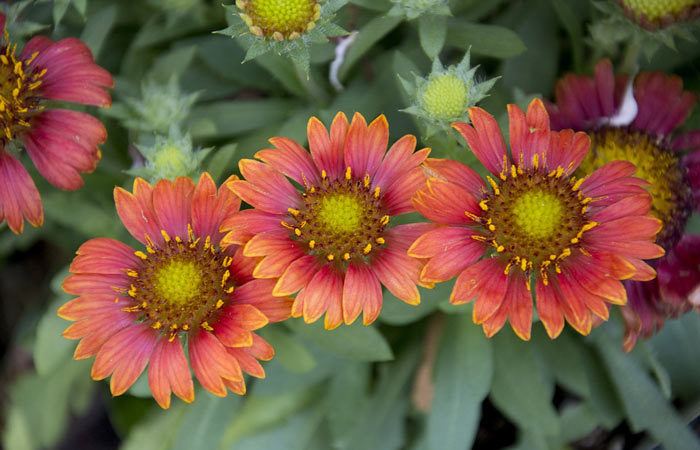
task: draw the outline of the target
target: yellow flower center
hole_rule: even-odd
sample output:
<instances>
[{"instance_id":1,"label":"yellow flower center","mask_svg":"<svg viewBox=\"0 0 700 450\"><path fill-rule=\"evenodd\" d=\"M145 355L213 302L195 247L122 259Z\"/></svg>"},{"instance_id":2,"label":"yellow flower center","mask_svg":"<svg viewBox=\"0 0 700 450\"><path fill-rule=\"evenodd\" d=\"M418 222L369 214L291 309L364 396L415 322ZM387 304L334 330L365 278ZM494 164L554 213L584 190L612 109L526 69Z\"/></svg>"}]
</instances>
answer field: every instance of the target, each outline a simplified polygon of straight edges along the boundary
<instances>
[{"instance_id":1,"label":"yellow flower center","mask_svg":"<svg viewBox=\"0 0 700 450\"><path fill-rule=\"evenodd\" d=\"M240 16L247 24L251 33L257 36L269 37L279 41L286 39L292 40L298 38L302 34L314 28L319 17L321 8L318 0L237 0L236 4L241 12Z\"/></svg>"},{"instance_id":2,"label":"yellow flower center","mask_svg":"<svg viewBox=\"0 0 700 450\"><path fill-rule=\"evenodd\" d=\"M537 190L524 193L521 197L515 200L512 209L516 224L522 229L523 233L533 238L540 239L548 238L554 234L561 223L563 209L561 201L553 193Z\"/></svg>"},{"instance_id":3,"label":"yellow flower center","mask_svg":"<svg viewBox=\"0 0 700 450\"><path fill-rule=\"evenodd\" d=\"M672 151L659 145L645 134L616 129L610 129L593 134L591 151L584 160L579 170L582 174L589 173L609 162L617 160L629 161L637 167L636 176L650 183L648 189L652 197L652 214L664 222L664 228L656 238L660 243L668 245L669 239L674 240L684 228L690 212L691 192L679 159Z\"/></svg>"},{"instance_id":4,"label":"yellow flower center","mask_svg":"<svg viewBox=\"0 0 700 450\"><path fill-rule=\"evenodd\" d=\"M382 205L381 187L372 187L369 175L359 180L353 177L351 168L347 167L344 177L331 181L323 171L321 184L307 188L303 195L304 205L299 209L289 209L289 221L283 221L282 225L290 230L292 238L302 244L308 252L324 260L340 266L351 260L365 260L373 250L386 244L382 234L389 221Z\"/></svg>"},{"instance_id":5,"label":"yellow flower center","mask_svg":"<svg viewBox=\"0 0 700 450\"><path fill-rule=\"evenodd\" d=\"M587 214L588 206L593 200L584 196L580 190L581 180L565 177L563 167L546 173L539 165L538 154L533 160L534 168L522 169L513 165L499 174L498 181L487 177L492 190L479 204L484 213L479 217L466 211L465 215L482 224L483 231L473 238L492 244L495 253L507 261L506 275L513 267L528 273L538 270L545 285L551 270L559 271L559 263L580 247L584 233L595 227L597 223L589 220Z\"/></svg>"},{"instance_id":6,"label":"yellow flower center","mask_svg":"<svg viewBox=\"0 0 700 450\"><path fill-rule=\"evenodd\" d=\"M201 275L198 268L193 261L179 261L175 260L168 263L155 273L155 287L156 291L163 299L172 304L182 306L197 296L202 279Z\"/></svg>"},{"instance_id":7,"label":"yellow flower center","mask_svg":"<svg viewBox=\"0 0 700 450\"><path fill-rule=\"evenodd\" d=\"M217 319L219 309L228 303L234 288L229 269L233 257L224 254L220 248L212 244L210 237L200 238L195 237L192 228L188 225L188 236L169 236L163 229L162 234L165 242L158 247L149 244L144 251L136 251L135 255L139 258L140 264L128 270L126 274L134 280L126 293L132 300L132 304L123 310L134 314L153 328L169 335L169 339L175 339L178 333L200 328L211 331L211 324Z\"/></svg>"},{"instance_id":8,"label":"yellow flower center","mask_svg":"<svg viewBox=\"0 0 700 450\"><path fill-rule=\"evenodd\" d=\"M622 0L623 6L638 16L642 16L653 21L667 17L677 16L694 6L700 5L700 1L696 0Z\"/></svg>"},{"instance_id":9,"label":"yellow flower center","mask_svg":"<svg viewBox=\"0 0 700 450\"><path fill-rule=\"evenodd\" d=\"M8 42L6 46L0 45L0 148L6 142L12 140L19 134L29 128L32 115L41 110L40 99L37 95L36 91L42 83L41 79L46 74L46 69L37 72L27 66L39 55L37 51L26 61L18 60L15 53L17 46ZM4 39L8 41L8 37L6 32Z\"/></svg>"},{"instance_id":10,"label":"yellow flower center","mask_svg":"<svg viewBox=\"0 0 700 450\"><path fill-rule=\"evenodd\" d=\"M357 197L346 194L332 194L322 198L319 206L318 218L321 223L330 230L340 233L351 233L356 231L360 226L363 216L363 206Z\"/></svg>"},{"instance_id":11,"label":"yellow flower center","mask_svg":"<svg viewBox=\"0 0 700 450\"><path fill-rule=\"evenodd\" d=\"M458 77L449 73L436 76L429 79L424 88L421 97L421 102L424 110L431 116L437 119L443 120L447 120L459 118L464 112L467 101L467 87L464 82Z\"/></svg>"}]
</instances>

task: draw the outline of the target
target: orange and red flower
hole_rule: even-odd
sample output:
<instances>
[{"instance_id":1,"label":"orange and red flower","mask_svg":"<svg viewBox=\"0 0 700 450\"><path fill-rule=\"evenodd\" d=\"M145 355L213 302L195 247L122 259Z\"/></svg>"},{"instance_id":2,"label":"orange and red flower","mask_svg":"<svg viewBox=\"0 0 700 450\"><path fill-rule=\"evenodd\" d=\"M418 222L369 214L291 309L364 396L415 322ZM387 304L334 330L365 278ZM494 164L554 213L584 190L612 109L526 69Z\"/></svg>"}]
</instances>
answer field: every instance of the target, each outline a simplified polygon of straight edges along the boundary
<instances>
[{"instance_id":1,"label":"orange and red flower","mask_svg":"<svg viewBox=\"0 0 700 450\"><path fill-rule=\"evenodd\" d=\"M643 259L660 257L664 251L652 242L661 225L659 220L647 215L651 203L643 180L633 177L635 166L627 162L613 162L580 179L572 175L589 151L590 140L586 134L569 130L550 132L549 118L541 100L533 100L526 113L513 104L508 107L511 151L509 155L495 119L481 108L470 108L471 125L459 122L453 124L466 140L473 152L491 174L485 183L472 169L456 161L428 160L425 167L431 176L414 197L414 204L419 212L440 226L418 238L410 247L409 255L428 261L421 273L421 280L429 284L457 277L450 301L456 304L469 302L476 298L473 313L474 322L482 325L487 336L491 336L501 329L507 318L519 338L529 339L531 330L533 289L538 315L551 339L559 335L566 321L583 335L589 333L596 317L606 320L609 314L608 304L625 304L627 295L620 279L650 280L656 273Z\"/></svg>"},{"instance_id":2,"label":"orange and red flower","mask_svg":"<svg viewBox=\"0 0 700 450\"><path fill-rule=\"evenodd\" d=\"M35 227L43 224L43 210L39 193L29 174L11 151L10 144L14 142L21 143L41 175L59 189L74 190L80 188L83 182L80 174L94 170L100 158L99 145L106 140L106 131L101 122L89 114L65 109L47 109L47 102L57 100L104 107L112 103L107 89L114 84L110 73L95 64L91 52L84 43L74 38L63 39L56 42L41 36L31 38L18 55L5 30L5 16L0 12L0 55L0 222L6 220L11 230L16 233L22 232L25 219Z\"/></svg>"},{"instance_id":3,"label":"orange and red flower","mask_svg":"<svg viewBox=\"0 0 700 450\"><path fill-rule=\"evenodd\" d=\"M382 284L400 300L417 305L421 299L417 288L420 263L406 255L406 248L428 224L406 224L391 226L390 220L394 216L414 211L411 202L412 195L425 179L420 166L429 153L429 148L415 152L416 138L410 135L402 137L387 150L389 131L385 116L380 116L368 125L360 114L356 114L350 124L344 114L340 113L334 119L329 132L317 118L310 118L307 129L310 152L293 140L277 137L270 140L275 149L265 149L255 155L261 161L243 160L238 164L245 180L232 181L228 186L254 209L244 210L225 221L223 230L229 231L223 242L244 245L245 256L261 258L253 273L257 278L277 279L273 294L281 296L297 293L292 310L292 317L304 317L305 322L314 322L325 314L325 326L330 329L353 322L362 311L364 324L369 324L377 318L382 305Z\"/></svg>"},{"instance_id":4,"label":"orange and red flower","mask_svg":"<svg viewBox=\"0 0 700 450\"><path fill-rule=\"evenodd\" d=\"M625 350L631 350L639 336L648 337L657 331L668 317L675 317L700 304L698 300L692 301L693 292L700 293L700 236L688 234L685 230L689 216L695 211L700 211L700 129L679 134L678 128L684 123L696 101L696 96L683 89L683 82L679 77L657 72L642 72L633 81L630 91L626 93L629 79L625 76L615 76L610 61L602 60L596 65L594 77L570 74L558 82L556 90L557 104L548 105L552 118L553 129L570 128L588 132L592 137L592 150L582 163L580 171L585 173L613 160L625 160L634 163L638 169L636 175L648 182L648 189L652 197L652 214L663 221L664 226L658 237L658 242L666 251L666 256L653 264L658 272L658 279L642 283L626 281L629 302L622 312L626 323Z\"/></svg>"},{"instance_id":5,"label":"orange and red flower","mask_svg":"<svg viewBox=\"0 0 700 450\"><path fill-rule=\"evenodd\" d=\"M227 388L238 394L245 394L244 372L256 377L264 377L264 370L257 360L270 360L274 354L273 348L254 332L268 323L284 320L289 316L291 300L272 296L273 281L252 279L253 261L244 257L239 246L222 246L220 226L225 218L238 211L241 202L226 188L218 189L206 172L196 185L187 177L172 181L162 180L153 186L141 179L135 179L133 193L117 187L114 193L118 214L131 235L145 246L142 250L135 250L120 241L104 238L91 239L80 247L63 284L64 291L79 296L59 308L60 317L74 322L63 333L68 339L81 339L73 357L80 359L95 356L91 376L98 381L111 375L110 386L113 395L121 395L132 385L148 365L148 381L154 397L161 407L169 408L171 392L189 403L194 399L194 390L187 359L183 350L183 339L187 342L190 363L196 377L204 388L218 396L226 396Z\"/></svg>"}]
</instances>

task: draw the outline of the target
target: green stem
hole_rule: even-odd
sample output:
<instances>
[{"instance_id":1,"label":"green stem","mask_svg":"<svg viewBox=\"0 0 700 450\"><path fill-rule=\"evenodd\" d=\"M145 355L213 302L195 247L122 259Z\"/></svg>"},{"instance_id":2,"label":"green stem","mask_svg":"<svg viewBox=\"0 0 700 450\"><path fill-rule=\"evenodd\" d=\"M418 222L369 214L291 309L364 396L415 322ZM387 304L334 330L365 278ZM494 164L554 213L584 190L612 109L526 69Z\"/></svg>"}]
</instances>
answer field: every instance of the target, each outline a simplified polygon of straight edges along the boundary
<instances>
[{"instance_id":1,"label":"green stem","mask_svg":"<svg viewBox=\"0 0 700 450\"><path fill-rule=\"evenodd\" d=\"M635 36L630 40L624 53L622 62L621 67L623 73L632 74L636 72L638 68L638 64L639 58L641 51L641 40Z\"/></svg>"}]
</instances>

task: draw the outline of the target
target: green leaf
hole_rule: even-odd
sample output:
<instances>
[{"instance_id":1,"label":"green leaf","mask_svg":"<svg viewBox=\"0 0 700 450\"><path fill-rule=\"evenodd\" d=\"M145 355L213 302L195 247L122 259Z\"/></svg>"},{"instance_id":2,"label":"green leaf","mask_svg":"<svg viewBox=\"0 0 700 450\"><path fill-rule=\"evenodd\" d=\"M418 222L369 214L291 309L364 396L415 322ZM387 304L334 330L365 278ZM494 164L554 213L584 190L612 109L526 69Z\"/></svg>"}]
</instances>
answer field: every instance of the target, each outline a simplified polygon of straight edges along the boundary
<instances>
[{"instance_id":1,"label":"green leaf","mask_svg":"<svg viewBox=\"0 0 700 450\"><path fill-rule=\"evenodd\" d=\"M494 374L491 395L491 400L504 415L524 429L537 436L556 436L559 432L559 424L557 415L551 402L554 389L553 381L547 376L538 360L538 356L534 348L530 343L521 341L509 330L503 330L493 339L494 347Z\"/></svg>"},{"instance_id":2,"label":"green leaf","mask_svg":"<svg viewBox=\"0 0 700 450\"><path fill-rule=\"evenodd\" d=\"M583 360L580 355L584 350L585 345L582 341L581 337L566 330L555 340L551 340L540 326L533 331L533 343L548 365L557 382L570 391L581 397L590 398L589 380L586 376Z\"/></svg>"},{"instance_id":3,"label":"green leaf","mask_svg":"<svg viewBox=\"0 0 700 450\"><path fill-rule=\"evenodd\" d=\"M344 81L350 70L374 45L377 42L399 25L402 21L401 17L380 16L371 20L362 27L347 53L344 61L339 71L339 79Z\"/></svg>"},{"instance_id":4,"label":"green leaf","mask_svg":"<svg viewBox=\"0 0 700 450\"><path fill-rule=\"evenodd\" d=\"M610 338L609 330L601 329L594 335L594 341L622 403L633 431L646 430L668 450L683 450L700 449L700 442L692 432L686 423L664 397L658 387L649 376L631 356L626 354L621 350L619 341Z\"/></svg>"},{"instance_id":5,"label":"green leaf","mask_svg":"<svg viewBox=\"0 0 700 450\"><path fill-rule=\"evenodd\" d=\"M173 78L183 74L188 67L192 62L198 50L196 46L185 46L176 48L159 56L154 62L149 72L149 77L164 84Z\"/></svg>"},{"instance_id":6,"label":"green leaf","mask_svg":"<svg viewBox=\"0 0 700 450\"><path fill-rule=\"evenodd\" d=\"M277 327L271 326L261 330L261 336L265 338L275 349L275 360L291 372L296 373L307 373L316 367L317 363L313 355L305 346L300 343L296 337L280 326Z\"/></svg>"},{"instance_id":7,"label":"green leaf","mask_svg":"<svg viewBox=\"0 0 700 450\"><path fill-rule=\"evenodd\" d=\"M419 288L421 295L421 303L416 306L409 305L397 298L387 290L384 294L384 300L380 317L380 321L393 325L405 325L419 320L433 312L443 303L449 301L449 296L454 282L438 283L435 288L431 289Z\"/></svg>"},{"instance_id":8,"label":"green leaf","mask_svg":"<svg viewBox=\"0 0 700 450\"><path fill-rule=\"evenodd\" d=\"M249 450L272 449L297 450L309 450L309 444L315 437L325 413L325 409L319 405L315 404L303 410L287 416L285 420L278 425L272 428L267 428L251 436L247 436L228 447L221 447L233 450Z\"/></svg>"},{"instance_id":9,"label":"green leaf","mask_svg":"<svg viewBox=\"0 0 700 450\"><path fill-rule=\"evenodd\" d=\"M445 44L447 33L447 17L443 15L425 14L418 18L418 26L419 38L421 46L429 58L433 59L437 57Z\"/></svg>"},{"instance_id":10,"label":"green leaf","mask_svg":"<svg viewBox=\"0 0 700 450\"><path fill-rule=\"evenodd\" d=\"M223 399L202 390L198 393L196 402L187 407L180 426L169 431L176 434L176 438L172 450L188 450L197 448L208 449L216 449L221 444L226 428L233 418L237 417L243 403L242 397L231 394Z\"/></svg>"},{"instance_id":11,"label":"green leaf","mask_svg":"<svg viewBox=\"0 0 700 450\"><path fill-rule=\"evenodd\" d=\"M462 450L471 447L475 437L480 417L481 403L489 391L493 373L493 362L491 341L485 338L479 327L472 323L469 316L461 315L445 317L445 326L435 367L434 384L435 388L433 401L427 424L427 440L429 448L445 450Z\"/></svg>"},{"instance_id":12,"label":"green leaf","mask_svg":"<svg viewBox=\"0 0 700 450\"><path fill-rule=\"evenodd\" d=\"M57 309L72 297L64 294L60 296L53 302L48 307L37 326L37 335L33 350L34 364L39 375L48 375L60 365L70 361L73 350L75 346L75 342L61 337L63 330L70 324L57 316Z\"/></svg>"},{"instance_id":13,"label":"green leaf","mask_svg":"<svg viewBox=\"0 0 700 450\"><path fill-rule=\"evenodd\" d=\"M184 416L188 409L185 404L175 404L168 410L156 410L144 420L138 423L127 436L125 440L121 445L120 450L170 450L176 442L177 433L173 432L181 426Z\"/></svg>"},{"instance_id":14,"label":"green leaf","mask_svg":"<svg viewBox=\"0 0 700 450\"><path fill-rule=\"evenodd\" d=\"M194 139L219 138L231 137L236 135L272 124L284 121L295 108L296 103L288 100L276 99L265 99L256 101L227 101L215 102L197 106L192 110L188 122L191 134Z\"/></svg>"},{"instance_id":15,"label":"green leaf","mask_svg":"<svg viewBox=\"0 0 700 450\"><path fill-rule=\"evenodd\" d=\"M224 176L235 170L236 164L233 157L236 155L237 145L236 143L230 143L212 151L205 166L205 171L208 172L217 183L224 181Z\"/></svg>"},{"instance_id":16,"label":"green leaf","mask_svg":"<svg viewBox=\"0 0 700 450\"><path fill-rule=\"evenodd\" d=\"M92 52L95 59L99 57L101 51L104 43L107 37L110 33L115 23L118 13L118 6L113 4L103 8L91 15L84 28L80 39L85 42Z\"/></svg>"},{"instance_id":17,"label":"green leaf","mask_svg":"<svg viewBox=\"0 0 700 450\"><path fill-rule=\"evenodd\" d=\"M280 394L270 395L261 395L254 392L248 396L236 417L227 427L222 426L220 431L224 433L221 447L227 448L231 447L245 436L253 435L257 432L273 426L284 420L306 406L314 398L318 396L318 388L313 387L305 389L299 389ZM196 444L195 446L182 448L201 448ZM200 447L204 448L216 448L214 447Z\"/></svg>"},{"instance_id":18,"label":"green leaf","mask_svg":"<svg viewBox=\"0 0 700 450\"><path fill-rule=\"evenodd\" d=\"M347 449L352 437L353 428L362 421L362 416L369 401L370 366L362 363L347 363L339 367L335 375L330 379L328 391L326 398L327 418L332 438L332 447L338 449Z\"/></svg>"},{"instance_id":19,"label":"green leaf","mask_svg":"<svg viewBox=\"0 0 700 450\"><path fill-rule=\"evenodd\" d=\"M306 324L300 319L295 319L285 322L296 334L326 350L356 361L385 361L393 359L393 354L388 344L380 332L372 326L364 326L359 320L350 326L342 326L334 330L324 330L323 320L310 324Z\"/></svg>"},{"instance_id":20,"label":"green leaf","mask_svg":"<svg viewBox=\"0 0 700 450\"><path fill-rule=\"evenodd\" d=\"M514 57L524 52L526 48L522 40L512 31L501 26L470 23L464 23L463 21L451 20L449 26L446 40L448 44L466 50L471 49L472 54L479 54L501 59Z\"/></svg>"},{"instance_id":21,"label":"green leaf","mask_svg":"<svg viewBox=\"0 0 700 450\"><path fill-rule=\"evenodd\" d=\"M577 14L570 2L564 2L557 0L550 0L551 5L555 11L559 20L568 33L574 62L574 67L580 70L582 63L584 46L583 45L581 18Z\"/></svg>"},{"instance_id":22,"label":"green leaf","mask_svg":"<svg viewBox=\"0 0 700 450\"><path fill-rule=\"evenodd\" d=\"M379 379L373 394L360 415L360 419L356 425L351 428L350 438L343 450L375 449L390 450L398 449L403 446L406 435L403 427L408 398L408 385L417 363L419 354L417 342L407 343L406 349L395 362L379 365Z\"/></svg>"}]
</instances>

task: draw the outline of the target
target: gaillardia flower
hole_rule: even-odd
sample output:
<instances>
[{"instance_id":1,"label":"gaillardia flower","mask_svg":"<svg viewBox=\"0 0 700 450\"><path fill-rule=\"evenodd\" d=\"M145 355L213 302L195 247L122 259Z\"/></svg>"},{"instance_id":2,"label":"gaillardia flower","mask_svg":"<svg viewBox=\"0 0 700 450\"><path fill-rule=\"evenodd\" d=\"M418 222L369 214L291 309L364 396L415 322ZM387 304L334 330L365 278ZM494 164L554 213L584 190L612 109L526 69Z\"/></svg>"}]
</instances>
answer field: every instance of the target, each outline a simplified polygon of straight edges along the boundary
<instances>
[{"instance_id":1,"label":"gaillardia flower","mask_svg":"<svg viewBox=\"0 0 700 450\"><path fill-rule=\"evenodd\" d=\"M628 18L634 22L646 29L651 29L662 28L671 24L688 21L700 15L700 0L617 0Z\"/></svg>"},{"instance_id":2,"label":"gaillardia flower","mask_svg":"<svg viewBox=\"0 0 700 450\"><path fill-rule=\"evenodd\" d=\"M139 178L134 181L133 193L117 188L114 193L117 211L123 223L132 236L145 246L138 251L121 242L105 238L92 239L80 247L63 284L64 291L79 296L64 305L58 311L60 317L74 322L62 334L68 339L81 339L73 355L77 360L95 356L91 376L98 381L111 375L110 386L113 395L121 395L133 384L148 364L148 382L154 397L161 407L169 408L171 391L188 403L194 400L194 389L183 344L188 346L189 361L196 377L205 389L219 396L226 396L227 388L238 394L245 394L244 372L256 377L264 377L265 373L258 360L270 360L274 354L272 347L253 331L271 322L285 320L289 316L290 300L272 296L273 281L252 279L251 273L254 262L244 257L238 246L222 247L219 228L224 219L239 210L240 202L227 188L217 189L211 177L204 173L196 186L190 178L179 178L174 181L162 180L154 186Z\"/></svg>"},{"instance_id":3,"label":"gaillardia flower","mask_svg":"<svg viewBox=\"0 0 700 450\"><path fill-rule=\"evenodd\" d=\"M288 56L304 70L308 71L310 54L309 47L312 43L326 43L329 36L340 36L346 34L345 30L331 22L337 10L343 6L347 0L236 0L235 5L224 5L228 12L227 17L230 26L218 33L243 39L248 48L245 60L250 60L269 51Z\"/></svg>"},{"instance_id":4,"label":"gaillardia flower","mask_svg":"<svg viewBox=\"0 0 700 450\"><path fill-rule=\"evenodd\" d=\"M695 95L683 90L682 79L657 72L642 72L635 79L630 93L626 94L627 78L623 76L614 77L611 62L604 60L597 64L594 77L567 74L556 86L556 105L549 105L553 128L571 128L588 132L592 137L592 149L581 165L580 172L584 174L615 160L630 161L638 167L636 175L647 181L652 200L652 214L663 222L663 228L658 237L658 242L666 251L666 256L655 264L659 278L643 283L626 282L630 301L623 311L627 325L625 348L630 351L639 335L648 336L657 331L667 317L674 317L687 311L693 306L688 297L700 282L700 237L684 234L689 215L700 208L700 130L681 134L675 132L688 116L696 100Z\"/></svg>"},{"instance_id":5,"label":"gaillardia flower","mask_svg":"<svg viewBox=\"0 0 700 450\"><path fill-rule=\"evenodd\" d=\"M84 184L80 174L94 170L101 156L98 146L106 140L106 131L102 123L89 114L65 109L47 109L47 102L64 101L99 106L110 106L111 100L107 90L113 83L111 75L95 63L90 51L84 43L74 38L63 39L56 42L41 36L33 37L18 54L16 44L12 44L5 29L5 16L0 12L0 113L0 224L4 219L14 233L22 233L25 218L35 227L43 224L43 210L39 193L32 179L13 153L18 147L23 146L41 175L58 188L72 190L80 188Z\"/></svg>"},{"instance_id":6,"label":"gaillardia flower","mask_svg":"<svg viewBox=\"0 0 700 450\"><path fill-rule=\"evenodd\" d=\"M476 299L473 312L474 322L481 325L489 338L501 329L507 319L520 339L530 339L533 291L539 317L551 339L557 337L563 329L565 319L581 334L589 334L595 316L606 321L609 313L608 304L624 304L626 300L622 279L648 280L654 277L655 271L641 260L662 256L663 250L652 242L661 225L660 221L648 215L650 200L643 180L633 177L635 167L629 162L613 162L580 179L572 174L589 151L589 139L585 133L569 131L550 132L549 118L542 102L537 99L530 104L526 114L514 104L508 107L511 151L509 155L495 119L481 108L473 107L469 112L472 125L460 122L454 124L473 152L491 174L485 183L473 170L454 160L427 160L426 165L430 178L414 197L414 204L419 213L441 226L419 237L409 248L409 255L428 261L420 273L423 283L439 282L458 276L449 300L456 305Z\"/></svg>"},{"instance_id":7,"label":"gaillardia flower","mask_svg":"<svg viewBox=\"0 0 700 450\"><path fill-rule=\"evenodd\" d=\"M243 255L262 258L253 271L254 277L277 279L273 292L280 297L298 292L292 308L292 317L303 317L306 322L314 322L325 313L325 328L332 329L344 323L350 324L363 312L363 322L368 325L378 317L382 303L382 284L398 298L410 304L419 304L420 298L417 287L420 263L406 255L407 247L428 224L407 224L392 226L390 222L393 216L414 211L411 202L412 194L425 181L421 165L429 153L429 148L415 152L416 138L410 135L402 137L387 150L389 131L385 117L381 116L368 125L360 114L355 114L351 124L343 113L338 113L328 131L318 119L310 118L307 129L310 153L293 140L280 137L269 139L276 149L265 149L255 155L260 161L244 159L238 164L245 181L235 180L227 184L243 201L255 207L230 217L221 229L230 232L224 239L225 243L244 245Z\"/></svg>"}]
</instances>

